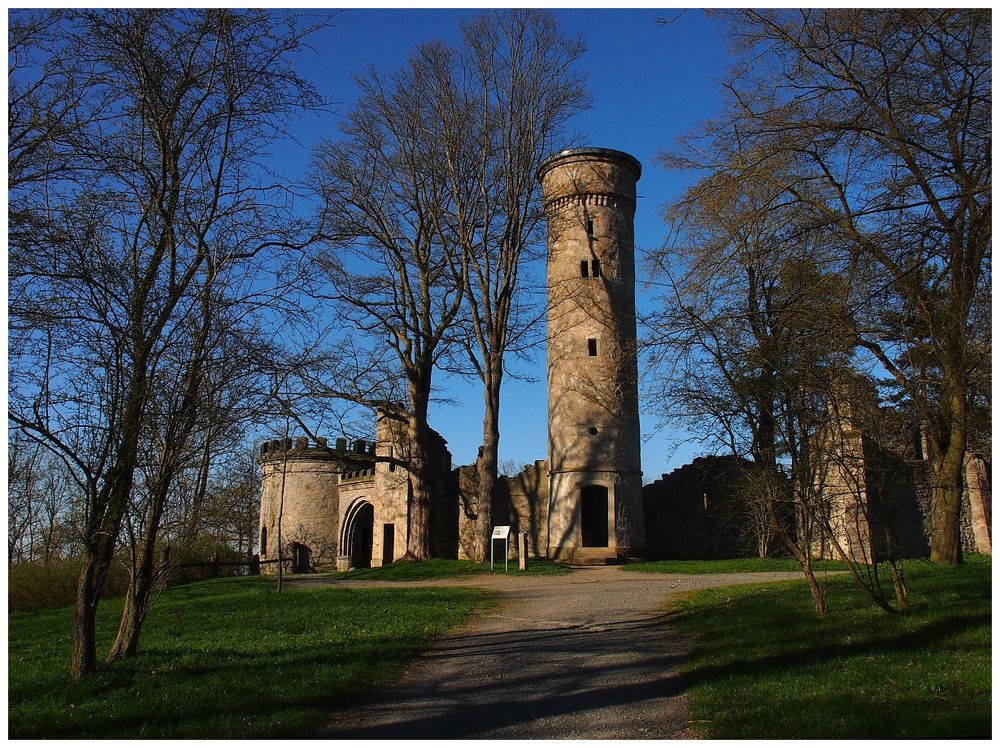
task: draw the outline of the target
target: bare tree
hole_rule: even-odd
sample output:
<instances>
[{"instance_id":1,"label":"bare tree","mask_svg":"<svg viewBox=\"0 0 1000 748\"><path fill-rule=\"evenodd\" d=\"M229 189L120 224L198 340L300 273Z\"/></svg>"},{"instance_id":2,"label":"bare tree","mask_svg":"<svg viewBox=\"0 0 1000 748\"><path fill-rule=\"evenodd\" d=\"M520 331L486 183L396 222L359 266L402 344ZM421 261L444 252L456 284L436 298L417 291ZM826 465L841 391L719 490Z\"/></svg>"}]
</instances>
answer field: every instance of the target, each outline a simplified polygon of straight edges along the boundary
<instances>
[{"instance_id":1,"label":"bare tree","mask_svg":"<svg viewBox=\"0 0 1000 748\"><path fill-rule=\"evenodd\" d=\"M926 432L933 477L931 556L934 561L953 564L961 561L958 532L963 464L968 436L970 384L982 359L971 320L978 299L987 298L991 244L991 20L986 10L809 10L739 11L733 18L733 35L748 54L726 83L728 111L703 131L704 144L687 152L690 162L742 181L753 181L797 204L818 230L834 234L855 276L868 279L869 298L857 307L856 343L890 373L899 389L912 401Z\"/></svg>"},{"instance_id":2,"label":"bare tree","mask_svg":"<svg viewBox=\"0 0 1000 748\"><path fill-rule=\"evenodd\" d=\"M88 75L64 79L83 109L101 112L66 145L72 159L87 171L81 186L63 180L45 195L46 232L25 245L12 265L11 328L15 337L10 418L70 464L85 498L84 544L86 557L79 584L74 629L73 675L78 677L96 668L95 621L99 598L133 494L144 434L148 433L159 372L197 303L205 272L225 275L228 280L267 247L287 240L281 229L287 226L286 206L256 160L285 117L301 106L318 103L314 92L287 64L287 56L299 47L304 33L291 18L281 20L264 12L120 10L72 12L56 27L63 46L71 49Z\"/></svg>"},{"instance_id":3,"label":"bare tree","mask_svg":"<svg viewBox=\"0 0 1000 748\"><path fill-rule=\"evenodd\" d=\"M572 68L585 49L581 41L562 34L552 14L536 11L490 12L463 26L463 45L455 53L431 58L437 83L432 104L440 113L447 182L452 198L446 218L447 233L462 249L466 310L461 319L461 340L475 373L483 383L483 441L476 464L478 497L474 557L480 563L487 559L491 520L491 505L498 469L500 397L508 353L523 353L539 316L538 306L532 306L518 271L540 240L541 207L536 170L557 145L568 146L565 124L572 115L590 105L584 77Z\"/></svg>"},{"instance_id":4,"label":"bare tree","mask_svg":"<svg viewBox=\"0 0 1000 748\"><path fill-rule=\"evenodd\" d=\"M843 397L843 381L858 378L851 371L854 343L850 280L834 247L837 237L812 230L796 204L788 202L779 190L769 192L756 182L741 182L721 172L698 181L668 213L675 223L674 243L665 250L649 254L654 277L663 284L662 308L647 317L647 349L662 396L659 403L664 415L686 414L696 426L716 435L720 445L753 459L744 472L746 500L761 556L775 544L798 560L806 577L818 616L828 612L825 596L812 567L820 537L833 540L838 555L848 564L855 582L885 612L896 613L880 590L870 541L846 547L836 539L848 534L869 540L863 465L851 464L852 459L862 459L843 422L835 416L837 406L848 408L853 399ZM851 518L831 516L831 493L836 487L851 494L837 504L857 510Z\"/></svg>"},{"instance_id":5,"label":"bare tree","mask_svg":"<svg viewBox=\"0 0 1000 748\"><path fill-rule=\"evenodd\" d=\"M438 489L431 465L431 432L427 420L434 368L446 350L448 336L462 308L461 250L447 231L446 219L454 200L449 190L443 145L435 134L441 131L440 117L434 110L435 82L431 76L436 56L449 54L440 44L419 46L401 72L384 76L373 69L357 80L363 94L343 125L344 139L326 143L317 151L316 180L325 206L321 215L322 233L329 238L330 247L318 261L333 290L334 309L350 328L368 333L375 350L364 355L361 373L350 373L324 392L388 410L407 422L407 453L401 456L409 471L413 495L409 516L408 555L421 560L429 556L429 509ZM406 406L351 384L368 381L366 374L381 369L387 351L396 376L406 383Z\"/></svg>"},{"instance_id":6,"label":"bare tree","mask_svg":"<svg viewBox=\"0 0 1000 748\"><path fill-rule=\"evenodd\" d=\"M408 458L417 498L429 493L422 450L434 366L468 369L457 361L464 353L484 387L483 443L478 460L477 559L485 560L499 444L500 393L507 353L523 351L537 315L528 303L518 276L525 253L537 243L541 217L535 171L572 114L589 103L581 78L571 68L583 51L581 42L562 36L551 14L534 11L485 14L463 28L463 45L455 50L437 42L419 46L402 72L387 77L370 70L360 82L364 95L344 131L349 140L328 144L320 155L320 177L328 208L325 217L326 233L364 261L363 265L330 254L324 262L348 321L388 342L406 379L411 443L417 447ZM411 538L420 543L426 500L419 498ZM425 550L410 545L410 553L422 558Z\"/></svg>"},{"instance_id":7,"label":"bare tree","mask_svg":"<svg viewBox=\"0 0 1000 748\"><path fill-rule=\"evenodd\" d=\"M165 347L152 381L147 423L141 443L140 478L133 493L132 512L135 521L129 522L129 581L119 631L108 657L109 661L134 655L159 576L165 572L157 560L157 541L162 533L165 514L171 502L176 501L181 476L186 470L195 476L189 509L199 513L206 502L214 465L222 452L240 447L251 418L259 412L263 402L263 373L243 351L256 337L253 330L241 330L240 321L254 295L244 299L233 295L239 284L220 284L219 269L210 258L196 294L197 301L174 330L170 345Z\"/></svg>"}]
</instances>

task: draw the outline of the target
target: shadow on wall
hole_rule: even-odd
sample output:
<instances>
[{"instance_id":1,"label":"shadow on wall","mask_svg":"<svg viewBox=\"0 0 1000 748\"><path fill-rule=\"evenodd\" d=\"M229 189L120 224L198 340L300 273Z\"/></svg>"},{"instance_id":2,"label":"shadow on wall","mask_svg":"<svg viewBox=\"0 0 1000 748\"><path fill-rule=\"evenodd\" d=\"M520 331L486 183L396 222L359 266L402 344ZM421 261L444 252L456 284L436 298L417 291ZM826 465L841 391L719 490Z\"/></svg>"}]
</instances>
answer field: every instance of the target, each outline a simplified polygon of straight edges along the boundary
<instances>
[{"instance_id":1,"label":"shadow on wall","mask_svg":"<svg viewBox=\"0 0 1000 748\"><path fill-rule=\"evenodd\" d=\"M524 531L528 536L528 552L531 557L544 556L546 549L548 498L547 461L539 460L525 466L521 472L514 476L501 475L496 483L492 504L493 526L509 525L513 537ZM471 558L478 504L475 465L461 466L452 472L459 498L455 504L458 514L459 533L457 537L461 557ZM511 542L510 547L511 558L516 556L516 542Z\"/></svg>"},{"instance_id":2,"label":"shadow on wall","mask_svg":"<svg viewBox=\"0 0 1000 748\"><path fill-rule=\"evenodd\" d=\"M742 530L749 522L739 497L748 461L732 456L697 457L693 462L678 469L643 487L643 496L647 541L647 556L652 559L715 559L752 556L756 555L756 543Z\"/></svg>"}]
</instances>

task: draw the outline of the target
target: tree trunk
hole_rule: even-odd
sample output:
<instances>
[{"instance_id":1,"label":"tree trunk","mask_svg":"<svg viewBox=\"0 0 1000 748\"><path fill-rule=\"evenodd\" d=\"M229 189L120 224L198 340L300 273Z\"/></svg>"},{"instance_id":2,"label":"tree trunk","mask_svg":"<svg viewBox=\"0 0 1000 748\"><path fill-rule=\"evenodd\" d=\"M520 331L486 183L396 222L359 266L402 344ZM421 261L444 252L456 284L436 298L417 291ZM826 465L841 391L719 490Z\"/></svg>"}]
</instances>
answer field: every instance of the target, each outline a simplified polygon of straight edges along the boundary
<instances>
[{"instance_id":1,"label":"tree trunk","mask_svg":"<svg viewBox=\"0 0 1000 748\"><path fill-rule=\"evenodd\" d=\"M86 560L78 581L76 606L74 620L74 644L71 662L71 674L77 679L96 670L96 610L112 560L131 492L134 471L137 461L138 419L125 417L125 435L117 456L118 467L106 476L104 489L98 493L93 483L87 488L92 497L88 502L91 513L85 530ZM126 417L134 411L126 410Z\"/></svg>"},{"instance_id":2,"label":"tree trunk","mask_svg":"<svg viewBox=\"0 0 1000 748\"><path fill-rule=\"evenodd\" d=\"M429 399L429 388L424 382L430 383L428 375L419 382L410 382L410 400L411 410L408 417L407 436L409 452L408 465L410 485L409 508L409 530L407 540L407 556L414 560L425 560L431 557L430 538L430 510L434 495L434 479L429 473L432 468L430 458L430 430L427 421L427 411Z\"/></svg>"},{"instance_id":3,"label":"tree trunk","mask_svg":"<svg viewBox=\"0 0 1000 748\"><path fill-rule=\"evenodd\" d=\"M137 572L131 581L125 597L125 601L118 632L107 658L108 663L133 656L137 653L141 630L149 605L149 597L150 589L147 585L144 573Z\"/></svg>"},{"instance_id":4,"label":"tree trunk","mask_svg":"<svg viewBox=\"0 0 1000 748\"><path fill-rule=\"evenodd\" d=\"M499 391L486 393L486 405L483 426L483 443L476 464L478 498L476 520L476 531L474 543L474 558L477 563L484 563L488 558L493 519L492 512L492 504L497 482L499 439L498 407L499 401Z\"/></svg>"},{"instance_id":5,"label":"tree trunk","mask_svg":"<svg viewBox=\"0 0 1000 748\"><path fill-rule=\"evenodd\" d=\"M414 423L416 419L412 417L408 432L410 442L409 469L410 490L409 503L409 531L407 541L407 555L414 560L427 560L430 556L430 506L432 498L432 485L428 475L427 453L426 444L427 439L425 426Z\"/></svg>"},{"instance_id":6,"label":"tree trunk","mask_svg":"<svg viewBox=\"0 0 1000 748\"><path fill-rule=\"evenodd\" d=\"M82 569L78 580L76 602L74 614L74 643L71 664L71 674L75 680L96 670L96 613L100 590L98 567L98 560L89 552L88 557Z\"/></svg>"},{"instance_id":7,"label":"tree trunk","mask_svg":"<svg viewBox=\"0 0 1000 748\"><path fill-rule=\"evenodd\" d=\"M940 458L933 461L933 478L931 512L931 562L955 565L962 563L960 536L960 520L967 433L966 403L967 381L951 381L949 388L952 392L949 404L949 427L947 445ZM946 373L945 379L959 379Z\"/></svg>"},{"instance_id":8,"label":"tree trunk","mask_svg":"<svg viewBox=\"0 0 1000 748\"><path fill-rule=\"evenodd\" d=\"M811 563L811 559L809 553L805 553L801 560L801 565L807 580L817 616L822 617L828 613L828 609L824 593L817 580Z\"/></svg>"},{"instance_id":9,"label":"tree trunk","mask_svg":"<svg viewBox=\"0 0 1000 748\"><path fill-rule=\"evenodd\" d=\"M135 567L126 593L124 606L117 635L107 658L108 663L137 654L142 627L150 606L156 573L155 552L155 531L147 529L144 534L138 563ZM155 528L160 524L157 519Z\"/></svg>"},{"instance_id":10,"label":"tree trunk","mask_svg":"<svg viewBox=\"0 0 1000 748\"><path fill-rule=\"evenodd\" d=\"M931 562L955 565L962 563L959 527L960 521L962 490L962 461L964 450L950 448L943 463L933 474L931 518Z\"/></svg>"},{"instance_id":11,"label":"tree trunk","mask_svg":"<svg viewBox=\"0 0 1000 748\"><path fill-rule=\"evenodd\" d=\"M896 560L890 560L888 563L893 582L895 598L900 611L905 612L909 609L908 598L908 593L902 571L899 564Z\"/></svg>"}]
</instances>

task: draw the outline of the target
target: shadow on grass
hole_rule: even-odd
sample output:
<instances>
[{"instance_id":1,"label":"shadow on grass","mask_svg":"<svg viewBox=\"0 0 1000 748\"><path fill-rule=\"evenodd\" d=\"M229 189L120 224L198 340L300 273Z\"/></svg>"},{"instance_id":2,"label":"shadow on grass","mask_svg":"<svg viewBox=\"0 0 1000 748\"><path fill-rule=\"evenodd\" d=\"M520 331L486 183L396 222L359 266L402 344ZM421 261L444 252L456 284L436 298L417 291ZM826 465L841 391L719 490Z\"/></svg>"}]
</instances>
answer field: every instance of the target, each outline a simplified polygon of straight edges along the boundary
<instances>
[{"instance_id":1,"label":"shadow on grass","mask_svg":"<svg viewBox=\"0 0 1000 748\"><path fill-rule=\"evenodd\" d=\"M694 636L697 642L682 666L682 679L690 690L693 715L704 721L709 738L874 738L982 737L991 730L991 590L989 563L977 563L958 569L921 565L910 566L909 581L913 607L907 615L891 619L864 601L848 580L831 578L825 582L832 613L821 619L811 612L808 593L802 582L707 590L688 595L667 615L668 624Z\"/></svg>"},{"instance_id":2,"label":"shadow on grass","mask_svg":"<svg viewBox=\"0 0 1000 748\"><path fill-rule=\"evenodd\" d=\"M922 626L913 631L884 637L866 638L860 643L850 645L828 644L817 646L805 645L777 654L746 660L731 660L726 665L700 666L687 671L684 676L685 682L691 686L737 675L761 675L768 671L786 672L792 668L808 665L814 666L841 660L848 654L852 657L863 657L893 653L911 652L917 654L926 652L928 647L941 641L942 637L958 634L990 622L992 617L986 613L972 616L959 616L940 619Z\"/></svg>"},{"instance_id":3,"label":"shadow on grass","mask_svg":"<svg viewBox=\"0 0 1000 748\"><path fill-rule=\"evenodd\" d=\"M44 615L11 617L8 713L9 735L16 738L269 737L307 734L326 722L331 710L355 703L398 675L400 669L430 646L430 638L465 620L473 609L491 605L491 595L464 589L405 590L287 590L279 596L266 581L247 580L242 583L209 583L167 591L149 616L139 656L107 667L77 683L69 680L67 669L71 644L71 610L46 611ZM115 633L118 607L102 606L99 622L99 646L104 651Z\"/></svg>"}]
</instances>

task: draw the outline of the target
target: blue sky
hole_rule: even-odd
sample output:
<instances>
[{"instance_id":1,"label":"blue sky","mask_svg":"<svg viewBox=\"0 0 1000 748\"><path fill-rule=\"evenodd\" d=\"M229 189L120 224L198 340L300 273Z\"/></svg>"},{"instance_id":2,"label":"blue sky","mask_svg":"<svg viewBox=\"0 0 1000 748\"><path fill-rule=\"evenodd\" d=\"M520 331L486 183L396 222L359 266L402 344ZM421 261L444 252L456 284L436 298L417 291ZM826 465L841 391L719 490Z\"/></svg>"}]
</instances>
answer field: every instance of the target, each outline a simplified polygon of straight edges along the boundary
<instances>
[{"instance_id":1,"label":"blue sky","mask_svg":"<svg viewBox=\"0 0 1000 748\"><path fill-rule=\"evenodd\" d=\"M593 108L577 117L573 125L584 135L583 144L628 151L644 164L635 223L637 247L653 247L662 243L666 228L661 217L663 205L680 194L691 175L665 172L655 161L657 151L674 144L675 138L716 112L720 102L718 82L728 61L720 23L696 9L553 10L565 32L582 36L589 48L579 67L589 72ZM399 68L414 45L434 38L456 41L460 19L474 16L478 11L423 9L400 10L354 9L337 12L330 27L312 39L313 50L302 54L297 61L300 71L314 82L322 94L338 102L331 113L303 118L294 129L302 148L282 152L284 170L305 169L309 159L308 149L325 137L336 138L340 117L358 96L350 75L372 65L385 72ZM500 457L525 463L546 457L544 350L539 352L529 372L537 381L530 383L508 381L503 390ZM479 383L438 379L441 392L461 404L434 406L430 424L447 439L456 465L472 463L480 442L482 409ZM659 429L655 419L643 414L641 421L644 438L642 465L647 481L687 462L702 450L697 445L675 444L682 436L669 426ZM656 18L679 16L666 26L655 23ZM639 307L649 303L642 295L640 270Z\"/></svg>"}]
</instances>

